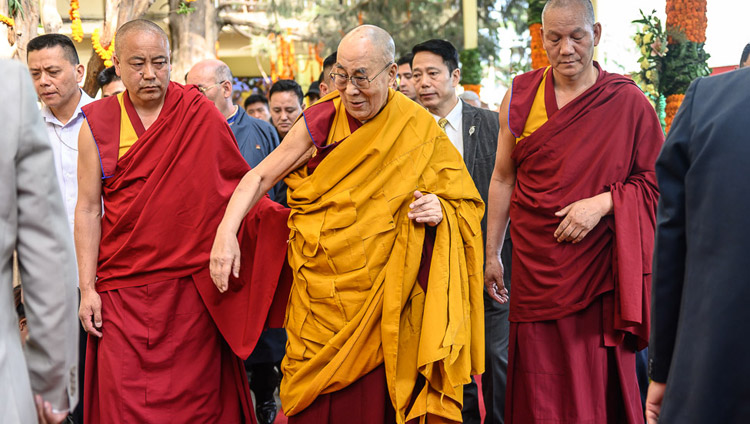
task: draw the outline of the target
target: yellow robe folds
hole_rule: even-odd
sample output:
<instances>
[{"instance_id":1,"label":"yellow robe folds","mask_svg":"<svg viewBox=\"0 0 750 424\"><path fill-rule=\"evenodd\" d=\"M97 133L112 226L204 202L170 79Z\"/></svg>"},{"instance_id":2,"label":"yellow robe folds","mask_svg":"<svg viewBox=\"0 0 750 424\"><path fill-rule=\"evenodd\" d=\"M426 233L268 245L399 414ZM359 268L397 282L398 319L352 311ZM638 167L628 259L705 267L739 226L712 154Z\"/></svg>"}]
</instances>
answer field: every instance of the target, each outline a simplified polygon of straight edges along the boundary
<instances>
[{"instance_id":1,"label":"yellow robe folds","mask_svg":"<svg viewBox=\"0 0 750 424\"><path fill-rule=\"evenodd\" d=\"M399 424L416 417L429 422L460 422L464 383L469 383L471 375L484 372L483 255L480 221L485 207L459 154L428 112L401 94L390 91L386 108L350 136L339 94L328 95L338 111L328 141L348 135L317 167L311 176L305 166L287 177L290 218L289 262L293 270L294 280L287 309L286 326L289 339L282 367L281 401L286 415L294 415L310 405L319 395L343 389L384 362L389 393ZM427 293L416 283L425 234L424 225L412 221L406 216L415 190L435 194L442 200L443 220L437 227ZM425 376L427 383L415 399L411 399L418 374Z\"/></svg>"}]
</instances>

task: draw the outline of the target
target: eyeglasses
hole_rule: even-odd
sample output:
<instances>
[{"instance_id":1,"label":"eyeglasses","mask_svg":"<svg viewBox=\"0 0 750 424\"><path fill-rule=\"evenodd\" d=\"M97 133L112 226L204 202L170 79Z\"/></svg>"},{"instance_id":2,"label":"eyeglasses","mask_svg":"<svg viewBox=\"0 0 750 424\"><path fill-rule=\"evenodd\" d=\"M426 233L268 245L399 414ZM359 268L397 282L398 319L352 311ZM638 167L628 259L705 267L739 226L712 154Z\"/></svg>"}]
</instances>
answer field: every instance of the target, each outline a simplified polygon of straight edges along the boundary
<instances>
[{"instance_id":1,"label":"eyeglasses","mask_svg":"<svg viewBox=\"0 0 750 424\"><path fill-rule=\"evenodd\" d=\"M369 88L371 82L377 78L380 74L391 66L395 62L390 62L374 76L371 78L364 76L348 76L343 74L335 73L329 73L330 77L333 81L338 90L342 90L346 88L348 82L351 81L354 86L359 89L365 89Z\"/></svg>"},{"instance_id":2,"label":"eyeglasses","mask_svg":"<svg viewBox=\"0 0 750 424\"><path fill-rule=\"evenodd\" d=\"M227 80L223 80L213 85L207 87L199 86L197 87L200 92L205 95L207 91L214 87L218 86L224 83L225 82L227 82Z\"/></svg>"}]
</instances>

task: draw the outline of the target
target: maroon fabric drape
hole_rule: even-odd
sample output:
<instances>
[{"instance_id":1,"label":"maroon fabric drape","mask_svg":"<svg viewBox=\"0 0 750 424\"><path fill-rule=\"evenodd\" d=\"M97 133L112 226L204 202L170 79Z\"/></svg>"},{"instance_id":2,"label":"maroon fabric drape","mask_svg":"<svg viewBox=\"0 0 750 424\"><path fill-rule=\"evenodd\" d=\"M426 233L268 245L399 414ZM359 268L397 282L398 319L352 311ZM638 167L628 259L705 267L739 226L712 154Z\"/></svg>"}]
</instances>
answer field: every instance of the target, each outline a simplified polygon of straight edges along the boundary
<instances>
[{"instance_id":1,"label":"maroon fabric drape","mask_svg":"<svg viewBox=\"0 0 750 424\"><path fill-rule=\"evenodd\" d=\"M609 345L620 343L625 332L635 334L643 347L648 341L651 255L656 204L658 196L653 164L663 142L663 134L654 110L631 79L602 71L596 63L599 75L595 84L576 99L550 115L548 121L532 134L519 142L512 155L517 168L517 178L510 209L511 233L514 242L513 261L513 294L510 307L510 321L529 322L559 319L586 308L599 295L611 291L615 293L614 322L618 335L607 340ZM605 217L579 244L557 243L553 233L562 220L553 214L573 202L605 192L612 192L615 214ZM509 115L510 125L514 132L521 133L542 76L541 70L520 75L514 80Z\"/></svg>"}]
</instances>

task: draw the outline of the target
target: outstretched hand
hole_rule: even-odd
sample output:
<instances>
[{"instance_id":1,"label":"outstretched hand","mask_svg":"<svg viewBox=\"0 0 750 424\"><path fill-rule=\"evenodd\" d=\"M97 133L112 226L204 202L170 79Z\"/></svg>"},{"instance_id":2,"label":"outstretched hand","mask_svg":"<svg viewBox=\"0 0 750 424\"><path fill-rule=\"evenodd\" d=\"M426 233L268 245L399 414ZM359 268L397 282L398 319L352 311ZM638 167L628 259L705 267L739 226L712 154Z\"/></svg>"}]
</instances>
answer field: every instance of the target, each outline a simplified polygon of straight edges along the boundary
<instances>
[{"instance_id":1,"label":"outstretched hand","mask_svg":"<svg viewBox=\"0 0 750 424\"><path fill-rule=\"evenodd\" d=\"M410 209L408 214L408 218L420 223L425 223L430 226L436 226L441 222L443 218L441 205L438 197L434 194L424 194L419 191L415 191L414 194L415 201L409 205Z\"/></svg>"},{"instance_id":2,"label":"outstretched hand","mask_svg":"<svg viewBox=\"0 0 750 424\"><path fill-rule=\"evenodd\" d=\"M228 288L228 282L230 271L235 278L239 278L240 264L240 251L237 237L233 234L224 234L220 227L213 244L210 256L210 276L217 289L222 293L226 292Z\"/></svg>"}]
</instances>

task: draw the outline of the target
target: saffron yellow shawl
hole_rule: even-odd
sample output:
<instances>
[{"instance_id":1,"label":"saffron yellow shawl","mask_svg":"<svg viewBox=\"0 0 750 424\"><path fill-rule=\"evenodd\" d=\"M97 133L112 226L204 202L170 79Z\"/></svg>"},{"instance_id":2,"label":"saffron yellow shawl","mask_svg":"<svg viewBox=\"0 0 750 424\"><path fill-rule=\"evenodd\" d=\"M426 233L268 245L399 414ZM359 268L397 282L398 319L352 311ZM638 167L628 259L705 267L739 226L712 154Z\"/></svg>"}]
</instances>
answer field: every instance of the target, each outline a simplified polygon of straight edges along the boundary
<instances>
[{"instance_id":1,"label":"saffron yellow shawl","mask_svg":"<svg viewBox=\"0 0 750 424\"><path fill-rule=\"evenodd\" d=\"M464 383L469 383L471 375L484 372L483 255L480 221L485 208L461 157L429 113L408 98L391 90L384 110L351 134L337 91L321 101L333 101L336 111L328 142L348 137L316 167L311 176L305 166L287 177L288 191L290 238L288 260L295 276L287 309L286 326L289 339L282 367L281 401L286 415L294 415L310 405L318 395L343 389L384 362L389 393L399 424L417 417L422 422L460 422ZM415 190L439 196L445 217L437 227L427 293L416 283L425 235L425 226L406 217ZM413 393L418 374L425 376L426 384L414 399Z\"/></svg>"}]
</instances>

